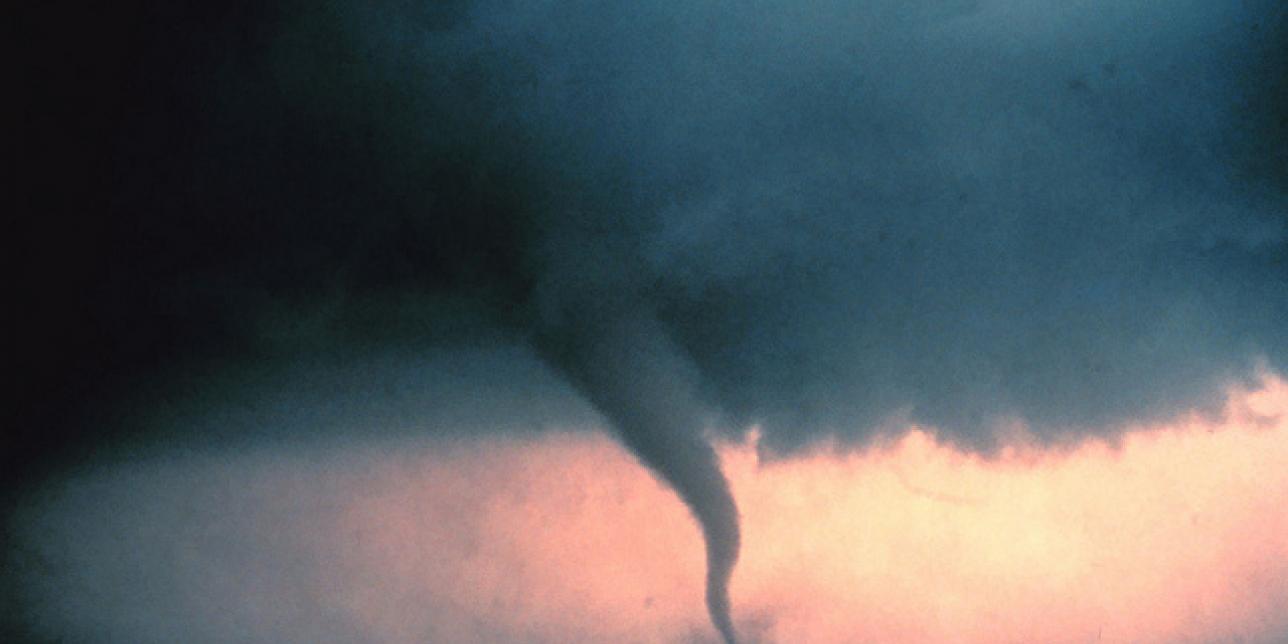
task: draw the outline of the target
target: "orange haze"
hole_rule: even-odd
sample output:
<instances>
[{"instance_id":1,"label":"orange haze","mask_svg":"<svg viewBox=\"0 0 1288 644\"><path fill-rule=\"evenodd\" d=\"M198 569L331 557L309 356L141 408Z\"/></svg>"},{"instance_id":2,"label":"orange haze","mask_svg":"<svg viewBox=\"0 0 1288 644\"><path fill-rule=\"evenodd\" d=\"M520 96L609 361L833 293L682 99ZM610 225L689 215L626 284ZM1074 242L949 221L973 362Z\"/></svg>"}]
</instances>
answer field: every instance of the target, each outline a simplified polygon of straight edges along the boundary
<instances>
[{"instance_id":1,"label":"orange haze","mask_svg":"<svg viewBox=\"0 0 1288 644\"><path fill-rule=\"evenodd\" d=\"M1092 443L1063 450L1013 449L990 459L960 453L916 429L895 443L855 452L827 449L782 461L759 463L753 437L720 451L743 515L744 550L731 587L736 621L745 640L771 642L1275 642L1288 635L1288 382L1269 377L1261 390L1233 392L1223 419L1190 421L1132 432L1117 446ZM346 536L335 564L344 572L322 595L378 641L490 641L714 641L703 607L703 550L697 529L675 498L605 435L558 432L527 439L497 439L410 450L376 460L327 530Z\"/></svg>"}]
</instances>

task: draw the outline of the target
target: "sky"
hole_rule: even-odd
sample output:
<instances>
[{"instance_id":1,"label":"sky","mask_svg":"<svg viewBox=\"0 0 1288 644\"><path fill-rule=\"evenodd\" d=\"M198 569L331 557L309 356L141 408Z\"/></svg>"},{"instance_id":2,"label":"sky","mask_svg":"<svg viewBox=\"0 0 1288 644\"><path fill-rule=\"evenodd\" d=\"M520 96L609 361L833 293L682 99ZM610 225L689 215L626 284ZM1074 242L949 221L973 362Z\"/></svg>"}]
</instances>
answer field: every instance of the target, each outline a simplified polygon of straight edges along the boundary
<instances>
[{"instance_id":1,"label":"sky","mask_svg":"<svg viewBox=\"0 0 1288 644\"><path fill-rule=\"evenodd\" d=\"M637 3L471 1L233 2L205 8L139 1L101 8L59 2L23 11L15 291L13 420L4 433L4 628L14 639L520 641L846 641L1090 641L1274 641L1284 630L1282 506L1282 376L1288 369L1288 12L1277 2L971 0ZM569 551L605 561L572 574Z\"/></svg>"},{"instance_id":2,"label":"sky","mask_svg":"<svg viewBox=\"0 0 1288 644\"><path fill-rule=\"evenodd\" d=\"M672 492L605 432L593 426L455 439L426 437L424 423L409 420L403 436L361 441L307 439L161 452L70 476L46 486L21 513L8 569L19 578L35 634L62 641L417 642L716 642L702 606L703 561L699 531ZM946 445L923 427L860 452L826 444L789 459L765 460L758 452L758 434L719 445L720 460L742 511L743 550L730 588L740 642L1280 642L1288 632L1288 391L1288 381L1267 375L1255 388L1232 392L1220 416L1138 428L1114 446L1100 441L1052 451L1029 440L989 459ZM280 405L261 404L207 420L223 424L272 424L293 416ZM352 410L334 422L356 426L380 422L367 411ZM183 423L200 423L204 412L185 412Z\"/></svg>"}]
</instances>

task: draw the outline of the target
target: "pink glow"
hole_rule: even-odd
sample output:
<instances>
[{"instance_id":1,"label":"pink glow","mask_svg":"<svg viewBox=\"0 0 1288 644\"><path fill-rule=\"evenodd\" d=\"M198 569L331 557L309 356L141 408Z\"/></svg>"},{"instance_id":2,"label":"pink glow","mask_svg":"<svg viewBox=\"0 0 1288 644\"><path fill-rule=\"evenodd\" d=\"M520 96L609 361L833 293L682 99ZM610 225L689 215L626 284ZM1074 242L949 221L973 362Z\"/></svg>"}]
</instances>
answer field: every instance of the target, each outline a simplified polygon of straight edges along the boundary
<instances>
[{"instance_id":1,"label":"pink glow","mask_svg":"<svg viewBox=\"0 0 1288 644\"><path fill-rule=\"evenodd\" d=\"M1132 433L1117 448L1092 443L1058 453L1016 448L991 461L958 452L915 430L896 443L856 454L826 450L780 462L758 463L753 437L721 452L744 518L744 549L732 586L736 622L746 640L776 642L1080 642L1272 641L1288 627L1288 382L1269 378L1259 391L1233 393L1225 418L1213 423L1198 419ZM712 637L702 605L703 561L699 533L678 501L605 436L556 433L529 440L493 440L381 460L330 528L352 537L339 555L345 574L327 597L379 641L412 641L432 632L438 642L530 638L546 641L670 641Z\"/></svg>"}]
</instances>

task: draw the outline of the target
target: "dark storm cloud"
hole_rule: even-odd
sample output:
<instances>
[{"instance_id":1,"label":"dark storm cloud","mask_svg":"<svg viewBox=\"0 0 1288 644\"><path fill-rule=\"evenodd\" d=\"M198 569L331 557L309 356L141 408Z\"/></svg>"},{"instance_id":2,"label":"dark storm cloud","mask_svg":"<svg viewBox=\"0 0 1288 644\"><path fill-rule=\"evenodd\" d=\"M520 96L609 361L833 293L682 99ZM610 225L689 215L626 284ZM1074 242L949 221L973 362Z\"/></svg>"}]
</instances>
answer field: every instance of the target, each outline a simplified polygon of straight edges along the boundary
<instances>
[{"instance_id":1,"label":"dark storm cloud","mask_svg":"<svg viewBox=\"0 0 1288 644\"><path fill-rule=\"evenodd\" d=\"M761 424L769 448L785 450L828 435L860 443L894 418L933 425L956 443L988 449L996 423L1018 418L1046 439L1065 440L1214 403L1226 382L1249 375L1257 358L1281 369L1288 357L1287 197L1278 167L1283 136L1283 11L1270 1L1229 7L1209 3L881 2L630 4L563 2L363 2L210 8L129 7L99 29L58 27L33 57L32 215L19 275L34 285L20 366L33 374L25 413L42 432L51 417L79 428L65 401L107 398L176 366L388 347L527 345L608 419L641 460L673 484L703 522L718 578L736 557L736 511L700 430ZM109 440L72 428L73 444Z\"/></svg>"},{"instance_id":2,"label":"dark storm cloud","mask_svg":"<svg viewBox=\"0 0 1288 644\"><path fill-rule=\"evenodd\" d=\"M700 394L735 427L758 421L774 446L795 446L822 431L860 438L892 413L939 427L953 440L986 447L993 422L1018 417L1052 438L1214 403L1222 384L1245 373L1256 358L1284 359L1284 195L1244 176L1247 112L1283 72L1262 63L1283 13L1273 7L1227 8L1198 3L1164 9L1145 4L819 2L795 7L717 3L684 10L650 4L610 8L569 3L478 3L453 14L451 26L379 7L346 8L323 28L304 18L288 25L269 60L287 79L332 77L317 61L354 56L356 99L336 99L329 83L282 84L293 108L340 119L339 129L388 131L375 156L406 173L404 190L418 195L406 219L426 219L425 242L445 235L447 249L398 261L438 262L429 273L470 297L476 286L491 287L511 329L543 341L611 311L651 319L697 370ZM436 164L449 166L446 178L424 171Z\"/></svg>"},{"instance_id":3,"label":"dark storm cloud","mask_svg":"<svg viewBox=\"0 0 1288 644\"><path fill-rule=\"evenodd\" d=\"M40 292L31 325L56 336L23 358L49 372L87 354L96 375L130 376L176 362L324 346L489 343L505 338L541 343L596 306L649 318L698 372L696 388L731 427L760 421L775 446L797 445L821 430L859 437L892 413L936 425L955 439L986 446L989 421L1015 415L1050 435L1168 413L1206 399L1258 355L1283 360L1285 201L1272 164L1282 118L1282 9L1268 3L1232 7L968 2L814 2L788 9L770 3L611 7L576 3L362 3L222 9L138 8L121 18L121 40L95 58L73 48L63 56L106 77L69 116L33 102L43 154L70 149L32 172L50 185L33 201L64 218L36 218L25 269ZM51 104L77 87L67 84L35 94ZM57 116L96 135L76 138Z\"/></svg>"}]
</instances>

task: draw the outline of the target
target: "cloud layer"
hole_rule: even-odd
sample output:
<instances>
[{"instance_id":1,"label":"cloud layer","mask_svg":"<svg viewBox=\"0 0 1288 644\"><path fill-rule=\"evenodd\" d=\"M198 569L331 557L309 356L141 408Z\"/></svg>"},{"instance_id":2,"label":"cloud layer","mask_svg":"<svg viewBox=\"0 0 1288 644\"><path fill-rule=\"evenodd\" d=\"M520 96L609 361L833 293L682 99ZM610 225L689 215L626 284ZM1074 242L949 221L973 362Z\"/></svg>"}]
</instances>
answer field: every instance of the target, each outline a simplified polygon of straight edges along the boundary
<instances>
[{"instance_id":1,"label":"cloud layer","mask_svg":"<svg viewBox=\"0 0 1288 644\"><path fill-rule=\"evenodd\" d=\"M131 15L131 52L93 57L117 83L74 111L111 145L45 128L45 149L52 155L63 135L105 166L92 171L52 158L40 205L61 194L87 202L66 212L87 220L35 216L26 273L48 292L29 306L33 343L18 357L35 374L111 401L121 393L100 383L150 378L177 366L305 353L506 342L586 345L622 316L646 319L696 372L696 393L735 430L756 422L768 447L790 449L837 432L861 441L892 416L935 425L954 443L988 448L994 422L1021 418L1050 438L1075 437L1218 402L1225 383L1250 374L1256 357L1284 364L1286 193L1270 160L1279 152L1284 14L1275 2L1170 5L928 0L923 2L709 3L698 9L648 2L628 6L542 2L367 2L245 7L189 15L177 6L146 7ZM37 397L66 393L42 379Z\"/></svg>"},{"instance_id":2,"label":"cloud layer","mask_svg":"<svg viewBox=\"0 0 1288 644\"><path fill-rule=\"evenodd\" d=\"M758 423L769 447L792 448L828 432L867 434L893 415L940 427L951 441L987 448L994 423L1020 418L1049 437L1111 431L1127 422L1168 416L1197 405L1219 406L1221 387L1248 373L1257 357L1283 362L1288 294L1284 194L1248 178L1240 145L1256 103L1249 79L1277 79L1260 57L1270 45L1252 35L1275 29L1284 17L1268 6L1185 5L979 2L814 2L789 10L766 3L714 3L697 10L643 2L628 8L556 3L476 3L461 9L449 26L412 14L356 6L332 16L364 75L339 95L317 93L333 85L282 85L292 109L398 137L373 151L416 183L422 165L454 164L450 183L429 178L426 224L465 250L427 253L462 274L472 301L477 283L518 298L501 305L519 335L574 331L574 345L604 332L586 323L616 310L653 319L698 370L700 393L736 427ZM289 21L270 58L283 82L327 74L315 54L339 55L317 19Z\"/></svg>"}]
</instances>

